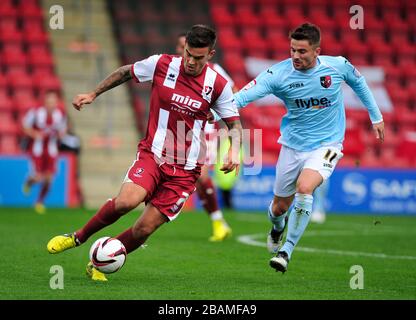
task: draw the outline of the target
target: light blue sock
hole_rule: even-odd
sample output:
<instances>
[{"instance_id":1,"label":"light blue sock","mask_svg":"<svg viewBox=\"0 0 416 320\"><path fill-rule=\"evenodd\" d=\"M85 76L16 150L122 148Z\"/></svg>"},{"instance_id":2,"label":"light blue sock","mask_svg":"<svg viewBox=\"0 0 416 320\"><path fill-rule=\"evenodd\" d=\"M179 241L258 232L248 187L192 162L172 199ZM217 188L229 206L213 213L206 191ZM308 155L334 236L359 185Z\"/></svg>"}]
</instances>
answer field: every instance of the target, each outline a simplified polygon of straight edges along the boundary
<instances>
[{"instance_id":1,"label":"light blue sock","mask_svg":"<svg viewBox=\"0 0 416 320\"><path fill-rule=\"evenodd\" d=\"M272 222L273 226L276 231L281 231L284 229L285 225L285 218L287 214L287 212L279 216L275 216L272 211L272 206L273 202L271 202L269 206L268 213L269 220Z\"/></svg>"},{"instance_id":2,"label":"light blue sock","mask_svg":"<svg viewBox=\"0 0 416 320\"><path fill-rule=\"evenodd\" d=\"M309 222L312 209L313 201L313 197L312 195L296 193L295 198L294 205L288 220L288 230L285 243L279 251L285 251L288 255L290 259L292 253L296 245L300 239L304 232Z\"/></svg>"}]
</instances>

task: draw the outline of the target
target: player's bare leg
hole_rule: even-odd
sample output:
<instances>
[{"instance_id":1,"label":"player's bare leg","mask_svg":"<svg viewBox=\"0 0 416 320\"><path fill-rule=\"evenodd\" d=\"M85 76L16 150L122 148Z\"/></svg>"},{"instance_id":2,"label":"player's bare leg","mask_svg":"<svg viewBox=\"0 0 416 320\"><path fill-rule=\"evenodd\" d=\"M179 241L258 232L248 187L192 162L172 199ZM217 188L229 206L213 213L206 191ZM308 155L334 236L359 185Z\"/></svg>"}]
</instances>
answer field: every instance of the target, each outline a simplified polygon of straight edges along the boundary
<instances>
[{"instance_id":1,"label":"player's bare leg","mask_svg":"<svg viewBox=\"0 0 416 320\"><path fill-rule=\"evenodd\" d=\"M126 249L126 253L130 253L138 248L145 243L149 236L155 232L160 226L169 221L169 219L163 214L154 206L150 203L146 205L146 206L142 214L131 228L128 229L121 234L115 237L122 242Z\"/></svg>"},{"instance_id":2,"label":"player's bare leg","mask_svg":"<svg viewBox=\"0 0 416 320\"><path fill-rule=\"evenodd\" d=\"M233 234L231 229L225 220L222 212L219 208L216 192L212 179L209 175L209 171L208 166L203 166L201 169L201 175L196 183L196 190L200 198L202 205L208 214L212 222L212 228L213 232L211 238L210 236L209 241L216 242L222 241Z\"/></svg>"}]
</instances>

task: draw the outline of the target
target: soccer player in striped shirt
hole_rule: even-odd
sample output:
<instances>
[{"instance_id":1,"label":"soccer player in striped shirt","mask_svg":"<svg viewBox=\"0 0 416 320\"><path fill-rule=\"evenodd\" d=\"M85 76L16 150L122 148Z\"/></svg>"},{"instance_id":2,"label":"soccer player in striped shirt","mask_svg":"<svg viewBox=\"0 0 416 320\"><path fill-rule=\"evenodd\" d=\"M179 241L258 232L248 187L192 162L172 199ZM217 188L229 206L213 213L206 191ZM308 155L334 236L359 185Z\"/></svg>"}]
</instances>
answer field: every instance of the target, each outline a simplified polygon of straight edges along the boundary
<instances>
[{"instance_id":1,"label":"soccer player in striped shirt","mask_svg":"<svg viewBox=\"0 0 416 320\"><path fill-rule=\"evenodd\" d=\"M155 230L167 222L174 220L180 212L186 200L195 190L195 184L200 175L202 165L205 160L205 146L203 130L210 108L216 111L227 125L232 143L228 157L222 169L226 174L238 169L242 130L238 112L232 101L232 91L228 82L207 64L215 53L216 32L206 25L194 25L187 34L184 57L165 54L153 55L146 59L119 68L102 81L94 91L76 96L73 102L74 107L79 110L91 103L102 93L131 79L137 82L152 81L152 86L148 124L146 136L139 143L136 159L128 171L119 194L114 198L107 200L103 206L87 224L75 232L54 237L47 243L47 248L50 253L58 253L82 244L93 234L111 224L143 202L147 204L142 214L132 227L117 236L129 253L140 247ZM87 271L94 280L107 280L103 274L88 264Z\"/></svg>"},{"instance_id":2,"label":"soccer player in striped shirt","mask_svg":"<svg viewBox=\"0 0 416 320\"><path fill-rule=\"evenodd\" d=\"M23 130L26 136L30 138L28 152L31 159L33 170L23 185L23 191L25 195L29 194L34 184L40 183L41 187L34 208L38 214L43 214L47 211L44 202L46 197L49 193L53 178L56 172L56 166L57 158L59 153L58 146L59 139L65 135L67 128L66 118L64 114L58 107L58 93L54 91L47 91L44 95L44 102L42 106L29 109L23 118L22 123Z\"/></svg>"}]
</instances>

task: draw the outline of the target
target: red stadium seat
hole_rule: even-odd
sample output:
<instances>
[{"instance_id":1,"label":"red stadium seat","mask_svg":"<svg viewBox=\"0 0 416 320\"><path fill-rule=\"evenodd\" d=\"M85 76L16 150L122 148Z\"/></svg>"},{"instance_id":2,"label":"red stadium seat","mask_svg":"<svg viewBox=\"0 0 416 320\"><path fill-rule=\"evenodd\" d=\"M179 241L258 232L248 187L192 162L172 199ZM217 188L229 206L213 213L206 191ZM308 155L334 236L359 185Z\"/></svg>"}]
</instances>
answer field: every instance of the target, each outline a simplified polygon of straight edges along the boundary
<instances>
[{"instance_id":1,"label":"red stadium seat","mask_svg":"<svg viewBox=\"0 0 416 320\"><path fill-rule=\"evenodd\" d=\"M287 37L288 31L288 25L286 20L284 16L279 13L277 4L273 3L274 4L267 4L261 5L259 10L260 24L266 28L266 33L275 30L285 34Z\"/></svg>"},{"instance_id":2,"label":"red stadium seat","mask_svg":"<svg viewBox=\"0 0 416 320\"><path fill-rule=\"evenodd\" d=\"M407 65L405 65L401 67L401 71L404 81L406 85L406 88L410 89L412 88L416 88L416 63L412 66L414 67L410 67Z\"/></svg>"},{"instance_id":3,"label":"red stadium seat","mask_svg":"<svg viewBox=\"0 0 416 320\"><path fill-rule=\"evenodd\" d=\"M346 108L346 116L347 122L353 126L353 127L365 129L366 128L371 124L368 113L366 110L362 109L358 109Z\"/></svg>"},{"instance_id":4,"label":"red stadium seat","mask_svg":"<svg viewBox=\"0 0 416 320\"><path fill-rule=\"evenodd\" d=\"M404 43L399 43L395 45L394 46L395 51L397 56L396 55L397 63L400 67L401 66L409 68L415 65L416 63L416 45L411 44L407 42L402 42Z\"/></svg>"},{"instance_id":5,"label":"red stadium seat","mask_svg":"<svg viewBox=\"0 0 416 320\"><path fill-rule=\"evenodd\" d=\"M252 6L248 4L244 5L240 4L236 7L234 15L234 22L239 26L245 26L243 27L249 26L256 27L260 25L260 18L255 14Z\"/></svg>"},{"instance_id":6,"label":"red stadium seat","mask_svg":"<svg viewBox=\"0 0 416 320\"><path fill-rule=\"evenodd\" d=\"M321 50L321 54L324 55L341 56L345 55L344 45L340 42L339 41L335 42L329 41L327 39L323 38L324 40L322 41Z\"/></svg>"},{"instance_id":7,"label":"red stadium seat","mask_svg":"<svg viewBox=\"0 0 416 320\"><path fill-rule=\"evenodd\" d=\"M365 146L363 137L363 133L362 129L357 128L353 127L354 128L347 128L345 134L344 146L343 153L346 155L359 159L364 152L365 152Z\"/></svg>"},{"instance_id":8,"label":"red stadium seat","mask_svg":"<svg viewBox=\"0 0 416 320\"><path fill-rule=\"evenodd\" d=\"M4 74L0 72L0 93L6 90L8 86L8 83L7 78Z\"/></svg>"},{"instance_id":9,"label":"red stadium seat","mask_svg":"<svg viewBox=\"0 0 416 320\"><path fill-rule=\"evenodd\" d=\"M0 136L0 154L8 154L12 155L17 154L21 152L18 142L18 140L17 135L4 135Z\"/></svg>"},{"instance_id":10,"label":"red stadium seat","mask_svg":"<svg viewBox=\"0 0 416 320\"><path fill-rule=\"evenodd\" d=\"M374 149L370 148L366 148L365 152L362 155L358 161L356 160L358 159L351 158L351 165L349 166L356 166L370 168L379 167L382 165L382 161L380 157L375 153L377 153ZM341 160L340 164L342 165L345 161L345 157Z\"/></svg>"},{"instance_id":11,"label":"red stadium seat","mask_svg":"<svg viewBox=\"0 0 416 320\"><path fill-rule=\"evenodd\" d=\"M39 74L35 74L34 76L33 74L34 83L34 87L40 92L48 90L58 90L58 92L61 88L61 83L60 79L56 76L52 74L51 74L47 76Z\"/></svg>"},{"instance_id":12,"label":"red stadium seat","mask_svg":"<svg viewBox=\"0 0 416 320\"><path fill-rule=\"evenodd\" d=\"M414 131L406 131L402 133L398 147L396 148L396 152L395 156L398 158L404 158L408 160L410 164L415 165L416 165L416 130Z\"/></svg>"},{"instance_id":13,"label":"red stadium seat","mask_svg":"<svg viewBox=\"0 0 416 320\"><path fill-rule=\"evenodd\" d=\"M341 32L339 41L344 42L342 43L350 45L353 44L360 43L363 41L362 38L362 33L356 32L351 32L351 28L348 32ZM322 40L325 41L325 39Z\"/></svg>"},{"instance_id":14,"label":"red stadium seat","mask_svg":"<svg viewBox=\"0 0 416 320\"><path fill-rule=\"evenodd\" d=\"M367 39L371 39L370 38L379 36L384 37L385 33L386 27L383 21L370 12L370 14L365 15L365 29L364 29Z\"/></svg>"},{"instance_id":15,"label":"red stadium seat","mask_svg":"<svg viewBox=\"0 0 416 320\"><path fill-rule=\"evenodd\" d=\"M239 54L242 50L242 45L241 41L236 35L233 27L225 27L221 29L220 29L218 33L218 41L221 47L222 48L226 51L230 51L239 52Z\"/></svg>"},{"instance_id":16,"label":"red stadium seat","mask_svg":"<svg viewBox=\"0 0 416 320\"><path fill-rule=\"evenodd\" d=\"M222 6L217 6L211 7L210 11L211 13L210 15L213 21L217 26L218 28L228 26L232 26L234 23L234 17L230 12L227 6L225 5L220 5Z\"/></svg>"},{"instance_id":17,"label":"red stadium seat","mask_svg":"<svg viewBox=\"0 0 416 320\"><path fill-rule=\"evenodd\" d=\"M49 49L45 46L34 45L29 47L28 54L27 56L29 65L33 66L46 67L52 68L53 66L53 58L51 54Z\"/></svg>"},{"instance_id":18,"label":"red stadium seat","mask_svg":"<svg viewBox=\"0 0 416 320\"><path fill-rule=\"evenodd\" d=\"M268 45L266 41L262 36L259 28L247 27L242 29L241 38L243 43L243 47L246 51L247 55L256 56L265 56L265 52L267 51Z\"/></svg>"},{"instance_id":19,"label":"red stadium seat","mask_svg":"<svg viewBox=\"0 0 416 320\"><path fill-rule=\"evenodd\" d=\"M17 19L9 18L4 19L0 12L0 42L7 43L16 43L14 42L20 43L22 40L22 32L18 29L17 24Z\"/></svg>"},{"instance_id":20,"label":"red stadium seat","mask_svg":"<svg viewBox=\"0 0 416 320\"><path fill-rule=\"evenodd\" d=\"M3 113L12 113L13 111L13 104L12 100L5 90L0 90L0 112Z\"/></svg>"},{"instance_id":21,"label":"red stadium seat","mask_svg":"<svg viewBox=\"0 0 416 320\"><path fill-rule=\"evenodd\" d=\"M372 61L373 65L392 66L393 62L394 51L392 47L384 42L374 41L370 40L366 41L372 57Z\"/></svg>"},{"instance_id":22,"label":"red stadium seat","mask_svg":"<svg viewBox=\"0 0 416 320\"><path fill-rule=\"evenodd\" d=\"M33 0L29 0L29 1L24 0L26 1L21 1L17 7L18 15L22 17L22 19L26 19L24 20L31 19L42 20L43 18L43 14L41 6L39 5L37 1Z\"/></svg>"},{"instance_id":23,"label":"red stadium seat","mask_svg":"<svg viewBox=\"0 0 416 320\"><path fill-rule=\"evenodd\" d=\"M351 63L357 66L363 65L367 65L369 64L369 60L368 47L363 43L350 43L345 49L346 53L346 57L350 60Z\"/></svg>"},{"instance_id":24,"label":"red stadium seat","mask_svg":"<svg viewBox=\"0 0 416 320\"><path fill-rule=\"evenodd\" d=\"M20 131L19 125L17 123L14 119L11 113L0 113L0 124L1 122L0 131L0 135L17 135Z\"/></svg>"},{"instance_id":25,"label":"red stadium seat","mask_svg":"<svg viewBox=\"0 0 416 320\"><path fill-rule=\"evenodd\" d=\"M416 113L412 110L406 106L403 106L395 105L395 120L397 128L401 131L410 131L408 130L416 131Z\"/></svg>"},{"instance_id":26,"label":"red stadium seat","mask_svg":"<svg viewBox=\"0 0 416 320\"><path fill-rule=\"evenodd\" d=\"M28 89L32 90L33 86L33 80L30 75L26 72L22 72L13 70L9 70L6 75L7 75L8 82L10 86L13 90L20 89Z\"/></svg>"},{"instance_id":27,"label":"red stadium seat","mask_svg":"<svg viewBox=\"0 0 416 320\"><path fill-rule=\"evenodd\" d=\"M18 116L24 114L29 109L37 106L39 102L37 98L35 96L33 90L27 89L16 89L13 94L13 98L14 108L17 112Z\"/></svg>"},{"instance_id":28,"label":"red stadium seat","mask_svg":"<svg viewBox=\"0 0 416 320\"><path fill-rule=\"evenodd\" d=\"M236 53L229 52L224 52L223 56L224 68L231 73L235 73L244 71L245 69L245 63L243 58L240 54Z\"/></svg>"},{"instance_id":29,"label":"red stadium seat","mask_svg":"<svg viewBox=\"0 0 416 320\"><path fill-rule=\"evenodd\" d=\"M403 85L391 84L387 84L389 83L386 84L387 90L391 98L394 105L402 106L406 106L406 107L410 105L410 95L409 90L407 90Z\"/></svg>"},{"instance_id":30,"label":"red stadium seat","mask_svg":"<svg viewBox=\"0 0 416 320\"><path fill-rule=\"evenodd\" d=\"M0 17L5 18L11 18L15 19L17 16L17 9L15 8L12 0L3 0L0 7Z\"/></svg>"},{"instance_id":31,"label":"red stadium seat","mask_svg":"<svg viewBox=\"0 0 416 320\"><path fill-rule=\"evenodd\" d=\"M33 44L37 43L44 44L48 43L48 34L44 29L42 20L25 19L23 23L23 39L26 43L31 44Z\"/></svg>"},{"instance_id":32,"label":"red stadium seat","mask_svg":"<svg viewBox=\"0 0 416 320\"><path fill-rule=\"evenodd\" d=\"M25 66L27 62L27 58L20 45L11 45L9 46L5 46L1 54L1 59L4 65L8 66L15 65Z\"/></svg>"},{"instance_id":33,"label":"red stadium seat","mask_svg":"<svg viewBox=\"0 0 416 320\"><path fill-rule=\"evenodd\" d=\"M385 74L385 83L387 84L396 85L400 85L402 82L403 77L402 76L402 71L399 67L393 66L383 66L383 67Z\"/></svg>"}]
</instances>

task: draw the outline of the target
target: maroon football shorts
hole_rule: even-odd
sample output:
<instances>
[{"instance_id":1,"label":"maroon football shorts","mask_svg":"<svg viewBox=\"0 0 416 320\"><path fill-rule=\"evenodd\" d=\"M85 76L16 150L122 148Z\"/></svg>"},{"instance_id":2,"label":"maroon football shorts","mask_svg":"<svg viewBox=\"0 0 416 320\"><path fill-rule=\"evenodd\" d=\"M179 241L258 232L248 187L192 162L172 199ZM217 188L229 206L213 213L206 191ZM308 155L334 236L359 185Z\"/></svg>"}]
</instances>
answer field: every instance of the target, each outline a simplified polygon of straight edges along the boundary
<instances>
[{"instance_id":1,"label":"maroon football shorts","mask_svg":"<svg viewBox=\"0 0 416 320\"><path fill-rule=\"evenodd\" d=\"M146 189L148 193L146 199L146 203L150 202L153 205L163 214L167 216L169 220L175 219L180 212L184 204L189 197L195 190L195 185L196 181L199 177L200 173L194 170L185 170L166 163L160 162L156 159L153 153L142 149L137 154L137 158L129 169L126 176L125 182L132 182Z\"/></svg>"},{"instance_id":2,"label":"maroon football shorts","mask_svg":"<svg viewBox=\"0 0 416 320\"><path fill-rule=\"evenodd\" d=\"M46 155L37 156L33 156L32 154L32 162L35 170L37 174L54 174L56 171L56 164L57 158L49 155L50 154L44 154Z\"/></svg>"}]
</instances>

